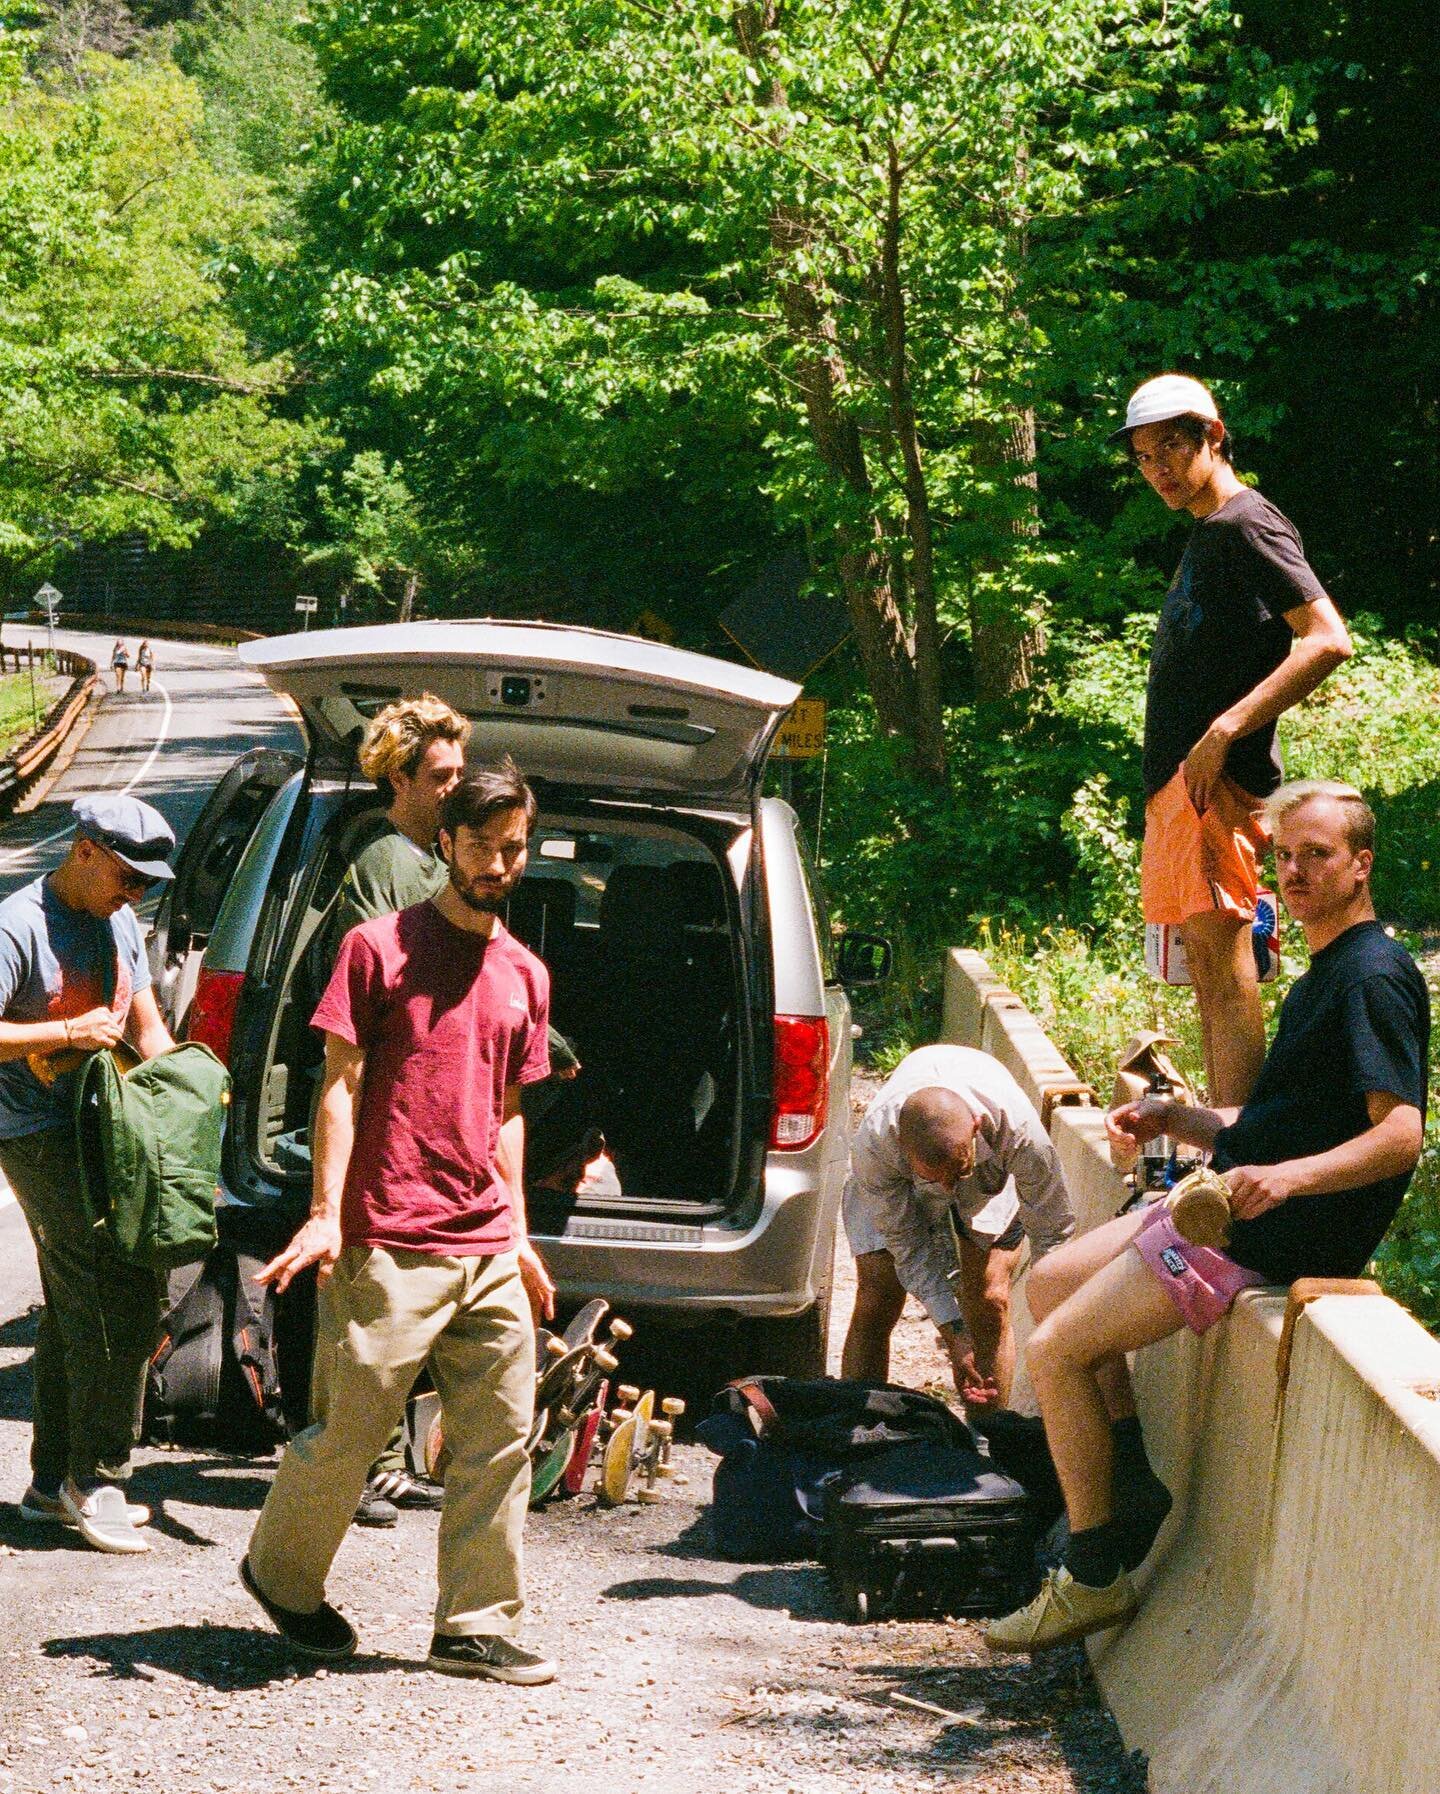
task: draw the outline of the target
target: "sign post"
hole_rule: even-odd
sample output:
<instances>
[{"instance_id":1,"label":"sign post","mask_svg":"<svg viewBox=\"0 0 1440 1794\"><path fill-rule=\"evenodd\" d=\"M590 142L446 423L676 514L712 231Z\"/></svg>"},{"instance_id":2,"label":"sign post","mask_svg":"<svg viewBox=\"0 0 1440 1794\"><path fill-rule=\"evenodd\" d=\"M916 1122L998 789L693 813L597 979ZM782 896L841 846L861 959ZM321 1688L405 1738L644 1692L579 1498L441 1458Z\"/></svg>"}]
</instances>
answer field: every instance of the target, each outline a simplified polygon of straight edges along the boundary
<instances>
[{"instance_id":1,"label":"sign post","mask_svg":"<svg viewBox=\"0 0 1440 1794\"><path fill-rule=\"evenodd\" d=\"M47 581L35 592L33 602L37 608L43 608L46 614L48 635L48 652L52 657L55 651L54 632L57 620L58 610L63 594Z\"/></svg>"},{"instance_id":2,"label":"sign post","mask_svg":"<svg viewBox=\"0 0 1440 1794\"><path fill-rule=\"evenodd\" d=\"M787 802L791 801L793 792L793 763L797 760L823 758L825 749L826 700L801 698L791 709L776 736L773 754L781 768L781 792Z\"/></svg>"},{"instance_id":3,"label":"sign post","mask_svg":"<svg viewBox=\"0 0 1440 1794\"><path fill-rule=\"evenodd\" d=\"M295 610L304 616L302 632L308 632L310 617L318 611L318 597L311 595L297 595L295 602Z\"/></svg>"}]
</instances>

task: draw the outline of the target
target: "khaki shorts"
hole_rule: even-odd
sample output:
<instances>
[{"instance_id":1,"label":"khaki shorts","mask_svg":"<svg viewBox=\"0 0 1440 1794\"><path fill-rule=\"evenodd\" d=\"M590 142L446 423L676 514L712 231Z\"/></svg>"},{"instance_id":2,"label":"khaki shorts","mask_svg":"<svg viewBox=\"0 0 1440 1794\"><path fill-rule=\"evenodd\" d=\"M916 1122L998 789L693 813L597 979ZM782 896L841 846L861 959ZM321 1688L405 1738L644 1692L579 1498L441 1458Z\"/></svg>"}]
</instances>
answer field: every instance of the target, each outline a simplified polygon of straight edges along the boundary
<instances>
[{"instance_id":1,"label":"khaki shorts","mask_svg":"<svg viewBox=\"0 0 1440 1794\"><path fill-rule=\"evenodd\" d=\"M1260 863L1271 842L1262 801L1223 775L1203 816L1196 811L1188 793L1182 769L1147 802L1141 865L1141 897L1145 923L1178 925L1199 914L1218 911L1253 920L1258 892Z\"/></svg>"}]
</instances>

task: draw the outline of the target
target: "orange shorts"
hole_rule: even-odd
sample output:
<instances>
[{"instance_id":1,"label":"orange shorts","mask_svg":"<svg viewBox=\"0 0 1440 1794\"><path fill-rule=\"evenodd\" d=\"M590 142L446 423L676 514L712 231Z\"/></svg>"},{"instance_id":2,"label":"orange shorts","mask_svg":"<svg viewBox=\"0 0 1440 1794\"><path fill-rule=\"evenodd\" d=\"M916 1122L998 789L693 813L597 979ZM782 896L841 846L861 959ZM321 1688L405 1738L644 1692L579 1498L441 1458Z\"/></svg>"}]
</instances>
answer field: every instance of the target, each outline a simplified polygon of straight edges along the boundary
<instances>
[{"instance_id":1,"label":"orange shorts","mask_svg":"<svg viewBox=\"0 0 1440 1794\"><path fill-rule=\"evenodd\" d=\"M1210 806L1202 816L1192 804L1182 770L1147 801L1141 865L1141 898L1145 923L1178 925L1203 912L1222 911L1253 920L1258 891L1260 862L1271 841L1262 801L1224 775L1216 786Z\"/></svg>"}]
</instances>

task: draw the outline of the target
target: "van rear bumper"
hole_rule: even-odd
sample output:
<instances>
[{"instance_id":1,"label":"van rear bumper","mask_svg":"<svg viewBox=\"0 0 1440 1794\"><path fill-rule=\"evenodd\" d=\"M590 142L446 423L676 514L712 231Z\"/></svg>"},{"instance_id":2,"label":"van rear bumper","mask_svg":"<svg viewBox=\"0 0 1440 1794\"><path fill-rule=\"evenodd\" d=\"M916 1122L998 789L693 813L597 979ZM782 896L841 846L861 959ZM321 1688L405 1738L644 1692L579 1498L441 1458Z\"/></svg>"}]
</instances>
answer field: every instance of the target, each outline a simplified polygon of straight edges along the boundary
<instances>
[{"instance_id":1,"label":"van rear bumper","mask_svg":"<svg viewBox=\"0 0 1440 1794\"><path fill-rule=\"evenodd\" d=\"M562 1233L532 1236L565 1303L603 1296L618 1308L727 1313L756 1319L801 1314L816 1302L829 1278L840 1184L836 1175L816 1181L819 1167L799 1156L791 1162L768 1161L761 1211L744 1229L720 1222L690 1227L678 1223L573 1215Z\"/></svg>"}]
</instances>

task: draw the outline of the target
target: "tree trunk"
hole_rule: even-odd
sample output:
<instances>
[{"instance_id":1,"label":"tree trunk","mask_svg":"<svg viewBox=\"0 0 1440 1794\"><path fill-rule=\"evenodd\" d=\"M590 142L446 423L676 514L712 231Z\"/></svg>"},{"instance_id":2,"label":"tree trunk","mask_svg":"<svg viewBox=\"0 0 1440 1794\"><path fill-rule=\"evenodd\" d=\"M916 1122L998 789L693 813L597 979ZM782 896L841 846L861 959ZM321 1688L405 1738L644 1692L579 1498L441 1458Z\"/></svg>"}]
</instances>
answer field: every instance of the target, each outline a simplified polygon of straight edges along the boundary
<instances>
[{"instance_id":1,"label":"tree trunk","mask_svg":"<svg viewBox=\"0 0 1440 1794\"><path fill-rule=\"evenodd\" d=\"M867 680L882 729L907 738L919 753L920 735L915 668L904 622L891 582L884 521L873 508L873 491L858 427L841 403L848 382L833 316L827 311L818 282L782 278L777 281L778 298L796 360L796 372L814 445L824 468L871 508L867 524L837 529L837 569ZM779 12L774 0L735 9L735 34L743 52L757 70L766 63L763 35L774 27ZM813 239L813 227L800 209L778 204L768 222L771 245L782 267ZM772 76L766 92L765 105L776 108L784 103L784 90Z\"/></svg>"},{"instance_id":2,"label":"tree trunk","mask_svg":"<svg viewBox=\"0 0 1440 1794\"><path fill-rule=\"evenodd\" d=\"M971 596L970 617L976 701L980 706L1001 702L1031 685L1036 658L1043 652L1045 641L1043 626L1029 618ZM1027 407L985 430L991 452L982 458L1009 467L1014 485L1029 489L1025 504L1010 523L1011 533L1020 538L1037 538L1041 532L1038 511L1038 476L1035 469L1036 437L1034 412Z\"/></svg>"},{"instance_id":3,"label":"tree trunk","mask_svg":"<svg viewBox=\"0 0 1440 1794\"><path fill-rule=\"evenodd\" d=\"M405 581L397 620L402 623L409 623L412 619L420 581L418 573L413 570L406 570Z\"/></svg>"},{"instance_id":4,"label":"tree trunk","mask_svg":"<svg viewBox=\"0 0 1440 1794\"><path fill-rule=\"evenodd\" d=\"M882 243L881 301L886 347L888 393L892 426L901 455L907 511L906 530L910 548L908 575L912 607L916 701L915 739L917 768L927 776L943 782L947 770L941 695L940 648L931 515L908 368L907 309L900 267L900 204L902 177L896 145L888 145L887 210Z\"/></svg>"},{"instance_id":5,"label":"tree trunk","mask_svg":"<svg viewBox=\"0 0 1440 1794\"><path fill-rule=\"evenodd\" d=\"M972 596L970 614L976 705L998 704L1030 686L1036 660L1045 648L1044 626L1001 606L979 602ZM1015 409L985 431L982 441L983 458L1009 471L1013 485L1025 489L1023 501L1010 518L1011 535L1021 539L1037 539L1040 533L1036 460L1037 442L1034 410L1028 406ZM1028 257L1028 210L1025 199L1029 165L1028 145L1022 137L1017 145L1014 164L1017 199L1009 230L1013 293ZM1023 306L1016 304L1013 312L1024 322Z\"/></svg>"}]
</instances>

